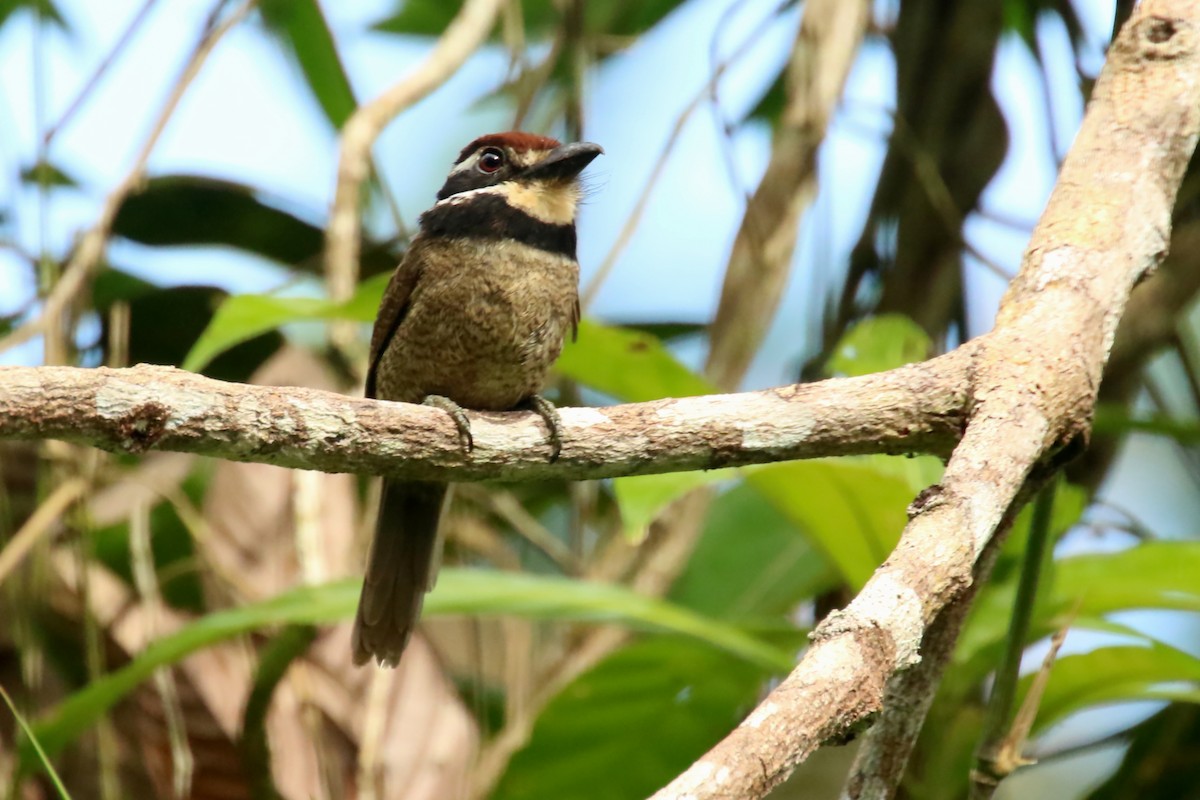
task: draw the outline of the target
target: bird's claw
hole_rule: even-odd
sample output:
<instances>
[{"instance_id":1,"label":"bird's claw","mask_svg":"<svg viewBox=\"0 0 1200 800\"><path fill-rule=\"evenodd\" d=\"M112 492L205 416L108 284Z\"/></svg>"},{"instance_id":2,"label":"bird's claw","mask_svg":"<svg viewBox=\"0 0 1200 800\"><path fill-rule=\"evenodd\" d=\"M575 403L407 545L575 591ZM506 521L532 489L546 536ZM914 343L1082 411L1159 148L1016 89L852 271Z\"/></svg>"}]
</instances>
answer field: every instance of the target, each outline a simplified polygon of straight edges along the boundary
<instances>
[{"instance_id":1,"label":"bird's claw","mask_svg":"<svg viewBox=\"0 0 1200 800\"><path fill-rule=\"evenodd\" d=\"M562 439L561 434L562 424L560 415L555 405L540 395L533 394L524 403L529 409L540 416L548 427L551 452L549 462L554 463L559 457L562 450Z\"/></svg>"},{"instance_id":2,"label":"bird's claw","mask_svg":"<svg viewBox=\"0 0 1200 800\"><path fill-rule=\"evenodd\" d=\"M463 408L448 397L437 395L427 395L421 403L441 410L450 416L458 431L462 447L468 455L473 451L474 443L470 423Z\"/></svg>"}]
</instances>

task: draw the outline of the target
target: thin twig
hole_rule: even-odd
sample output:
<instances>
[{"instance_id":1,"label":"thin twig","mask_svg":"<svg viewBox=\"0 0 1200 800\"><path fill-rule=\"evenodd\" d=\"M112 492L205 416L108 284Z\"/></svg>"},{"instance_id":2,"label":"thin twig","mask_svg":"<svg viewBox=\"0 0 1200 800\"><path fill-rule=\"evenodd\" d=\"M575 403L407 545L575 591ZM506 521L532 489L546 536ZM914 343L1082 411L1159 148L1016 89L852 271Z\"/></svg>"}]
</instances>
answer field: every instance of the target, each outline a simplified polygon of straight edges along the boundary
<instances>
[{"instance_id":1,"label":"thin twig","mask_svg":"<svg viewBox=\"0 0 1200 800\"><path fill-rule=\"evenodd\" d=\"M161 612L164 606L157 577L151 543L150 524L150 505L141 502L135 509L129 520L129 545L134 581L145 615L146 635L147 641L152 641L160 634ZM153 680L163 711L171 755L172 788L176 799L190 796L195 759L189 744L184 715L171 667L164 666L155 670Z\"/></svg>"},{"instance_id":2,"label":"thin twig","mask_svg":"<svg viewBox=\"0 0 1200 800\"><path fill-rule=\"evenodd\" d=\"M88 490L88 482L77 476L59 484L45 501L29 516L21 527L0 552L0 586L8 576L25 558L42 536L55 529L55 525L70 506Z\"/></svg>"},{"instance_id":3,"label":"thin twig","mask_svg":"<svg viewBox=\"0 0 1200 800\"><path fill-rule=\"evenodd\" d=\"M714 91L717 84L726 71L744 55L748 53L788 4L778 5L773 12L764 18L729 57L715 67L711 76L704 86L678 115L636 202L620 232L597 270L581 293L581 307L587 311L621 255L631 240L639 225L649 200L665 169L668 160L687 122L691 116Z\"/></svg>"},{"instance_id":4,"label":"thin twig","mask_svg":"<svg viewBox=\"0 0 1200 800\"><path fill-rule=\"evenodd\" d=\"M43 133L43 142L48 146L60 130L65 127L81 107L119 55L129 44L147 18L150 11L157 0L144 0L143 5L133 16L111 49L101 60L94 71L56 122Z\"/></svg>"}]
</instances>

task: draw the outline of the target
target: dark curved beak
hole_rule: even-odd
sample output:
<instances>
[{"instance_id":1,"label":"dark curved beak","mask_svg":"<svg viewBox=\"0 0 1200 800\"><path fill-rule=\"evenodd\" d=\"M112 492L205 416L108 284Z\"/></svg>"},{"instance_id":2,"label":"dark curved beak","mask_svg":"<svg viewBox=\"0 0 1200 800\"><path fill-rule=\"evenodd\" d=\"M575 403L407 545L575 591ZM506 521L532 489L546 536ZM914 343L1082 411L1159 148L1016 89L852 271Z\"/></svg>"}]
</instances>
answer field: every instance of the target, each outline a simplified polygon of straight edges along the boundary
<instances>
[{"instance_id":1,"label":"dark curved beak","mask_svg":"<svg viewBox=\"0 0 1200 800\"><path fill-rule=\"evenodd\" d=\"M526 173L526 178L559 181L573 180L598 156L605 152L599 145L587 142L580 142L563 145L553 150L543 159L530 167Z\"/></svg>"}]
</instances>

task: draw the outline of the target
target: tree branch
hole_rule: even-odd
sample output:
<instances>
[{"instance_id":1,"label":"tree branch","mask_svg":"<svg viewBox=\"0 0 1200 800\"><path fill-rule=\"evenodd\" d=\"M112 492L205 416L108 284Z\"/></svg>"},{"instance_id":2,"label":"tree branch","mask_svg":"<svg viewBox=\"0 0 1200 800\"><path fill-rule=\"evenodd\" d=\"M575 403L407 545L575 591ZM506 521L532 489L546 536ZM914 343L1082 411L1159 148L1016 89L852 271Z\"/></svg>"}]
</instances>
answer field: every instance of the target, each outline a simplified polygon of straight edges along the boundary
<instances>
[{"instance_id":1,"label":"tree branch","mask_svg":"<svg viewBox=\"0 0 1200 800\"><path fill-rule=\"evenodd\" d=\"M353 398L319 390L226 383L169 367L141 365L132 368L0 367L0 439L61 439L117 452L175 451L296 468L452 480L539 478L584 479L732 466L800 458L873 452L949 452L960 432L966 385L954 355L876 375L738 394L671 399L602 408L561 408L563 451L557 462L550 464L546 429L536 413L469 413L476 447L470 454L462 452L455 426L443 411L424 406Z\"/></svg>"},{"instance_id":2,"label":"tree branch","mask_svg":"<svg viewBox=\"0 0 1200 800\"><path fill-rule=\"evenodd\" d=\"M1146 0L1114 44L1078 136L1016 278L1002 304L993 332L975 341L970 368L972 401L967 429L946 468L943 482L921 494L910 508L910 521L895 551L846 609L830 615L817 629L800 664L737 729L654 798L762 798L822 743L841 740L881 711L885 686L920 661L919 645L928 626L971 587L973 567L1008 514L1033 467L1088 431L1100 375L1131 288L1160 263L1169 240L1170 211L1200 127L1200 7L1183 0ZM889 740L890 753L864 753L848 797L891 797L912 742Z\"/></svg>"}]
</instances>

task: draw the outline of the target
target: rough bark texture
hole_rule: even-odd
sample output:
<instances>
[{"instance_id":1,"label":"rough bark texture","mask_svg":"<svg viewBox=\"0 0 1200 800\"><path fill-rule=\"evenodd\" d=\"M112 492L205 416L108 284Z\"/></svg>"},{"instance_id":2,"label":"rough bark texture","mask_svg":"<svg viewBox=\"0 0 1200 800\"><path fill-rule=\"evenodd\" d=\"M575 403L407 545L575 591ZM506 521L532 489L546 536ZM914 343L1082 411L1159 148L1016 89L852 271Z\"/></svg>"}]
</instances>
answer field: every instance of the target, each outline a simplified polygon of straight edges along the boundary
<instances>
[{"instance_id":1,"label":"rough bark texture","mask_svg":"<svg viewBox=\"0 0 1200 800\"><path fill-rule=\"evenodd\" d=\"M176 451L299 468L450 480L551 477L581 479L730 466L810 457L872 452L949 452L961 429L965 385L949 357L883 374L738 394L671 399L608 408L561 408L563 451L552 465L545 425L535 413L469 413L475 445L471 454L463 451L456 428L446 413L431 407L353 398L319 390L228 384L169 367L142 365L126 369L51 367L0 367L0 439L61 439L117 452Z\"/></svg>"},{"instance_id":2,"label":"rough bark texture","mask_svg":"<svg viewBox=\"0 0 1200 800\"><path fill-rule=\"evenodd\" d=\"M1200 128L1200 6L1181 0L1144 2L1113 46L1079 134L1025 256L1021 272L1006 294L993 332L955 351L967 355L972 397L966 431L949 462L942 483L919 496L911 508L911 519L896 550L847 608L831 615L813 634L813 643L796 669L735 731L654 798L751 798L764 796L822 743L842 738L878 714L913 712L883 707L883 672L891 680L918 662L921 639L930 624L971 586L973 567L1014 505L1031 470L1087 431L1102 371L1130 290L1161 262L1168 243L1173 202ZM911 725L882 725L878 729L899 735L867 737L846 791L849 798L881 798L893 795L911 747Z\"/></svg>"}]
</instances>

